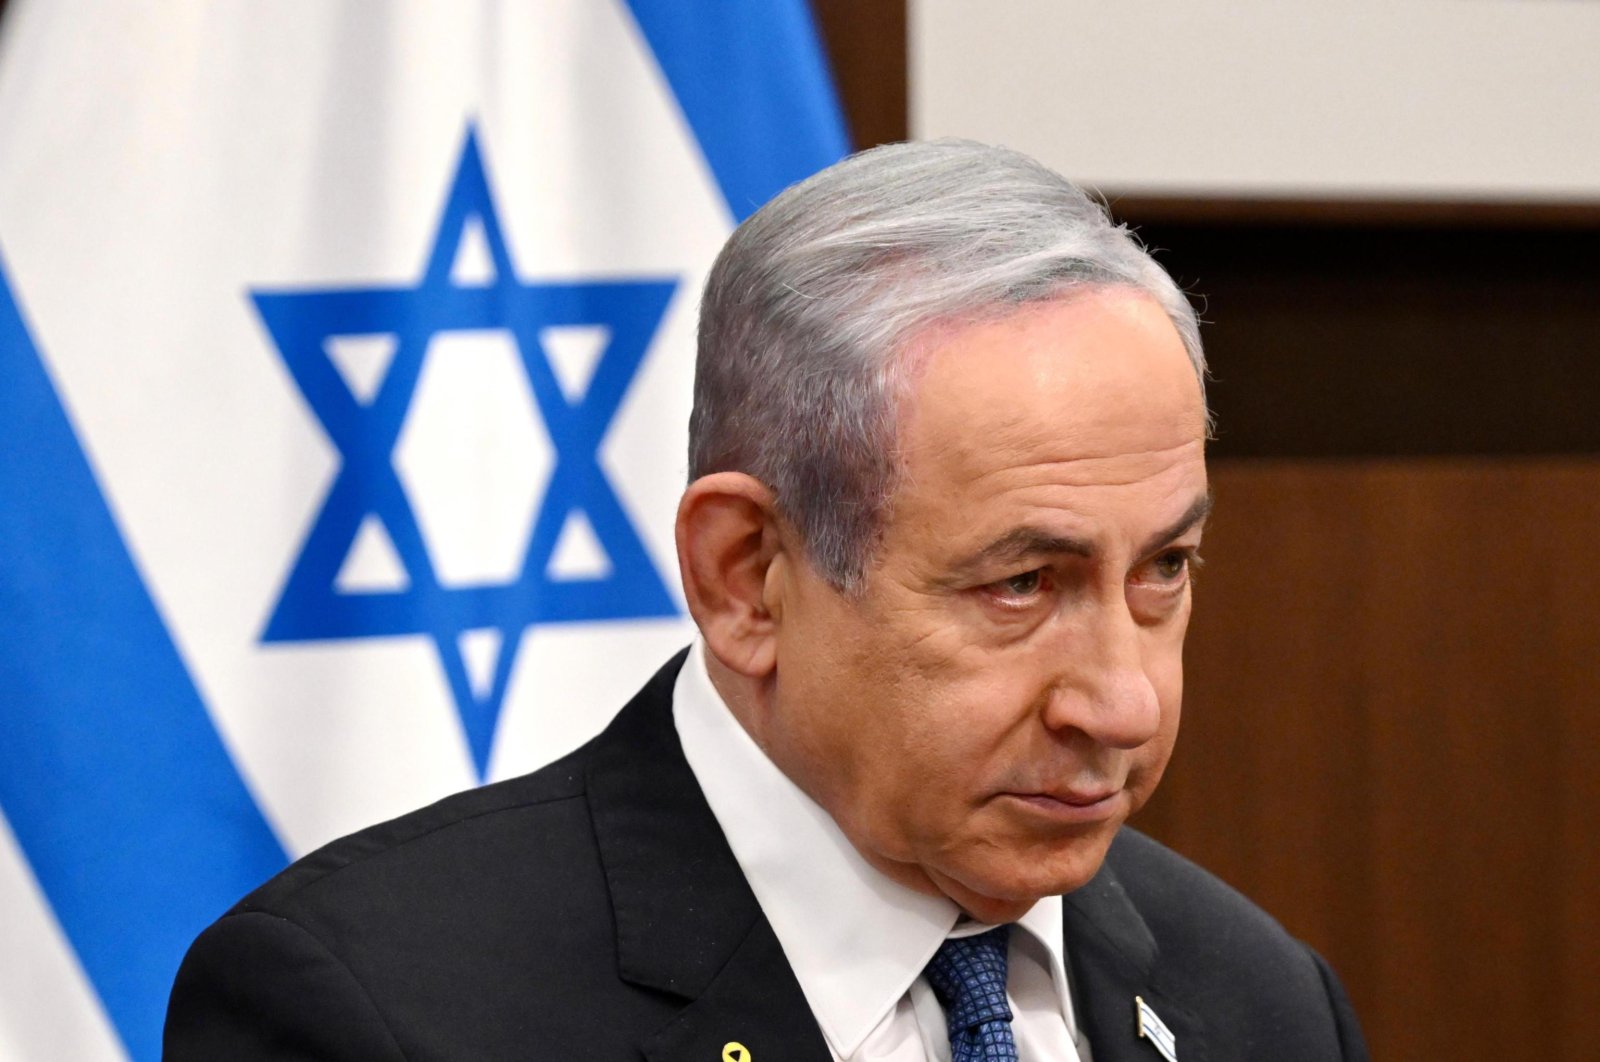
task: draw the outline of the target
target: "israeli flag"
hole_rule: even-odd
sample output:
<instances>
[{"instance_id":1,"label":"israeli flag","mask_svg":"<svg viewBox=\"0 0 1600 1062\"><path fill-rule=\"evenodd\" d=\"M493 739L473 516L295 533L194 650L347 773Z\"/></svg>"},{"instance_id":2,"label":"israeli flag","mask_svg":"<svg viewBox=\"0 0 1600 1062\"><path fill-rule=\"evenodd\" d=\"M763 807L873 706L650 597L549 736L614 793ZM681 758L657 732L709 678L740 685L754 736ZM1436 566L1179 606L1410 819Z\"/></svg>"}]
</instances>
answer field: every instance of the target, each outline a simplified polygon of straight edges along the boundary
<instances>
[{"instance_id":1,"label":"israeli flag","mask_svg":"<svg viewBox=\"0 0 1600 1062\"><path fill-rule=\"evenodd\" d=\"M234 900L297 856L340 834L480 782L528 771L582 743L690 633L675 569L671 519L683 483L697 291L729 229L778 190L844 154L843 128L804 0L545 0L527 4L9 0L0 27L0 825L0 1059L155 1060L169 983L188 941Z\"/></svg>"},{"instance_id":2,"label":"israeli flag","mask_svg":"<svg viewBox=\"0 0 1600 1062\"><path fill-rule=\"evenodd\" d=\"M1176 1037L1150 1005L1141 997L1135 996L1137 1031L1138 1037L1149 1041L1167 1062L1177 1062Z\"/></svg>"}]
</instances>

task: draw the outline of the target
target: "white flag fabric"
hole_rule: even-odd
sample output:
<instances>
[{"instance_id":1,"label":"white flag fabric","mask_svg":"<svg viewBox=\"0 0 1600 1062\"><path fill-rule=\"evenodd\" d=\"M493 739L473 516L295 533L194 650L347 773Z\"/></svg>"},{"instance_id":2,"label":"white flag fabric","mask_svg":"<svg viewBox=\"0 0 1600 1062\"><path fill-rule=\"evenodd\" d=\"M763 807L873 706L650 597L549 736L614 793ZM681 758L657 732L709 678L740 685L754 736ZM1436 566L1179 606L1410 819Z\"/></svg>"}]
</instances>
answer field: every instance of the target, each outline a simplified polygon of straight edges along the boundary
<instances>
[{"instance_id":1,"label":"white flag fabric","mask_svg":"<svg viewBox=\"0 0 1600 1062\"><path fill-rule=\"evenodd\" d=\"M544 0L531 4L10 0L0 24L0 496L0 1059L156 1059L167 990L187 942L230 903L295 857L336 836L462 788L535 768L584 742L688 635L670 528L684 473L695 316L702 277L731 227L782 187L843 154L843 128L804 0Z\"/></svg>"}]
</instances>

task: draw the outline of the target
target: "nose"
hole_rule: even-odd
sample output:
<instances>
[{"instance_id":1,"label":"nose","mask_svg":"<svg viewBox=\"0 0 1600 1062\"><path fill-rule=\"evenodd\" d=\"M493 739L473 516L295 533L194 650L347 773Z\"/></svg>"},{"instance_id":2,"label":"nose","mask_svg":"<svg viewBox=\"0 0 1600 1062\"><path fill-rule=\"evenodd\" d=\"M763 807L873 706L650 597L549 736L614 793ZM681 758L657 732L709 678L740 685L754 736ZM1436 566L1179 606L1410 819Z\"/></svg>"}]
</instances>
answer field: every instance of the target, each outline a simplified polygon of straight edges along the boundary
<instances>
[{"instance_id":1,"label":"nose","mask_svg":"<svg viewBox=\"0 0 1600 1062\"><path fill-rule=\"evenodd\" d=\"M1044 723L1057 732L1078 731L1104 747L1131 749L1143 745L1158 733L1161 715L1160 701L1145 662L1139 626L1125 608L1096 609L1097 615L1062 643L1059 675L1049 694L1044 711Z\"/></svg>"}]
</instances>

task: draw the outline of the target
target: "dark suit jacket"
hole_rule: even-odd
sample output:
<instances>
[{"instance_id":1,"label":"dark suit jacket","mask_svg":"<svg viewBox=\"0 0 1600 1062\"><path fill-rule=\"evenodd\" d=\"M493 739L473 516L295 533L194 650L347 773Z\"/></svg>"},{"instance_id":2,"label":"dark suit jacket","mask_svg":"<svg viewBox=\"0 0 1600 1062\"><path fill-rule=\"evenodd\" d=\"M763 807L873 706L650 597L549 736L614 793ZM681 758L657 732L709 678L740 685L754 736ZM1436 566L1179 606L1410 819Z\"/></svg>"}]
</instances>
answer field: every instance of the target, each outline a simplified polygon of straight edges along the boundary
<instances>
[{"instance_id":1,"label":"dark suit jacket","mask_svg":"<svg viewBox=\"0 0 1600 1062\"><path fill-rule=\"evenodd\" d=\"M749 1047L752 1062L827 1061L829 1052L798 985L682 754L671 717L671 694L681 655L654 677L597 740L532 775L461 794L312 852L249 896L198 937L177 975L166 1024L165 1056L170 1062L281 1059L395 1060L636 1059L718 1062L730 1040ZM1141 995L1175 1032L1182 1062L1364 1060L1365 1049L1344 995L1327 965L1247 900L1205 872L1132 830L1123 830L1097 878L1065 899L1066 935L1079 1012L1097 1062L1160 1062L1152 1045L1135 1037L1134 996Z\"/></svg>"}]
</instances>

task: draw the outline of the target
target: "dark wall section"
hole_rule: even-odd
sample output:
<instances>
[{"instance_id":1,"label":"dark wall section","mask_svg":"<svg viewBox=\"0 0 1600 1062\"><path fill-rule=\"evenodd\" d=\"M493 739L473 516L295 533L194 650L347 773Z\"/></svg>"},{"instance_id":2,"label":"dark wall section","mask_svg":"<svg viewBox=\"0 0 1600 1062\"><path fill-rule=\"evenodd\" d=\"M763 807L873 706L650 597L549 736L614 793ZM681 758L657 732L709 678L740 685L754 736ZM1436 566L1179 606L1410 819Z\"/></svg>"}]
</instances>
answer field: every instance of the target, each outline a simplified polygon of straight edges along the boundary
<instances>
[{"instance_id":1,"label":"dark wall section","mask_svg":"<svg viewBox=\"0 0 1600 1062\"><path fill-rule=\"evenodd\" d=\"M1600 227L1544 227L1259 223L1157 223L1139 226L1140 235L1202 308L1213 373L1211 396L1220 427L1215 457L1492 455L1600 452Z\"/></svg>"}]
</instances>

